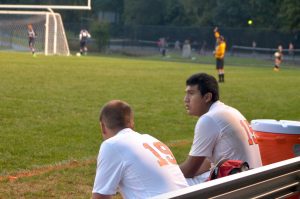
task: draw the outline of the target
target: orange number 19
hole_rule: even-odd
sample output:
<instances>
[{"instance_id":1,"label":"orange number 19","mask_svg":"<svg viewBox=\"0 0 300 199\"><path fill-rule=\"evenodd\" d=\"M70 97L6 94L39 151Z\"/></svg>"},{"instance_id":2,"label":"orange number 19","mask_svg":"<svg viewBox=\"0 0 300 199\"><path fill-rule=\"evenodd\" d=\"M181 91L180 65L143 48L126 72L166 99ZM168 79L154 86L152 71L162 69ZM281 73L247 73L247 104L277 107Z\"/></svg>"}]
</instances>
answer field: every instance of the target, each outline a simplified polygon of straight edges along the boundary
<instances>
[{"instance_id":1,"label":"orange number 19","mask_svg":"<svg viewBox=\"0 0 300 199\"><path fill-rule=\"evenodd\" d=\"M160 142L154 142L153 145L155 147L150 146L148 143L144 143L143 146L151 152L152 152L153 156L154 154L158 160L158 164L161 166L164 166L170 164L168 163L175 164L176 164L176 160L169 148L164 144ZM161 153L166 156L164 157L162 157L160 153ZM158 152L154 149L156 149L160 152Z\"/></svg>"}]
</instances>

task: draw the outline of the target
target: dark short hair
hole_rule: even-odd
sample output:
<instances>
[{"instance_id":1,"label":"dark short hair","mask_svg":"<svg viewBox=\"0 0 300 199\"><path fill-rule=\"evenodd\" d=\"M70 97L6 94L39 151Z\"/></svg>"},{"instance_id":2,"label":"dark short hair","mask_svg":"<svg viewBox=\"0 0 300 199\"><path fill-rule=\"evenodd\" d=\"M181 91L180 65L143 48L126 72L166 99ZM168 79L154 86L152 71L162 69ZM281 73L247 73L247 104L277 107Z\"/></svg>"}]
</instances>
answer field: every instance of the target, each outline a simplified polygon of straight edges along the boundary
<instances>
[{"instance_id":1,"label":"dark short hair","mask_svg":"<svg viewBox=\"0 0 300 199\"><path fill-rule=\"evenodd\" d=\"M120 128L120 129L129 127L130 122L132 117L133 117L133 113L131 108L129 104L120 100L113 100L105 104L101 110L99 120L105 123L106 126L110 129L116 129Z\"/></svg>"},{"instance_id":2,"label":"dark short hair","mask_svg":"<svg viewBox=\"0 0 300 199\"><path fill-rule=\"evenodd\" d=\"M219 99L219 89L217 81L214 76L204 73L196 73L191 76L186 80L186 84L187 86L191 86L198 85L198 88L202 96L209 92L212 93L212 102L218 101Z\"/></svg>"}]
</instances>

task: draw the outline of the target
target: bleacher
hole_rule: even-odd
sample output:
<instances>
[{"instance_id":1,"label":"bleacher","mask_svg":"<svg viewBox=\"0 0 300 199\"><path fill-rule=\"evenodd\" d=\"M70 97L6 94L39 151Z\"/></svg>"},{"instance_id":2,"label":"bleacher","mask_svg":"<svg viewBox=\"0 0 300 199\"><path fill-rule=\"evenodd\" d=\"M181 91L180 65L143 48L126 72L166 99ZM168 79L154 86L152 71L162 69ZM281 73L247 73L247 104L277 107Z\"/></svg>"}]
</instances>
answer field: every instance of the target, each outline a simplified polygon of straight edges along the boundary
<instances>
[{"instance_id":1,"label":"bleacher","mask_svg":"<svg viewBox=\"0 0 300 199\"><path fill-rule=\"evenodd\" d=\"M300 199L300 157L296 157L291 159L275 163L240 173L214 180L182 189L157 196L151 199L193 199L212 198L233 199L237 198L241 199L252 198L277 198Z\"/></svg>"}]
</instances>

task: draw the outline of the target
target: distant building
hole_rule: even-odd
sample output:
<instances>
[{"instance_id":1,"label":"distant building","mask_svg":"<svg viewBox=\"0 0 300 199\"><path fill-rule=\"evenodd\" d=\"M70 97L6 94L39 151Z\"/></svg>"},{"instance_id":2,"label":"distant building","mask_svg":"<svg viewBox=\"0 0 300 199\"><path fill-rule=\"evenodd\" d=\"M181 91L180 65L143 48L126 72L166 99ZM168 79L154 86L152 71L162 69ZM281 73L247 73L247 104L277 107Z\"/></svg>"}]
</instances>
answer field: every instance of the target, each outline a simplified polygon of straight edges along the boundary
<instances>
[{"instance_id":1,"label":"distant building","mask_svg":"<svg viewBox=\"0 0 300 199\"><path fill-rule=\"evenodd\" d=\"M120 20L120 16L119 13L107 11L102 11L98 12L98 20L101 22L115 23L118 24Z\"/></svg>"}]
</instances>

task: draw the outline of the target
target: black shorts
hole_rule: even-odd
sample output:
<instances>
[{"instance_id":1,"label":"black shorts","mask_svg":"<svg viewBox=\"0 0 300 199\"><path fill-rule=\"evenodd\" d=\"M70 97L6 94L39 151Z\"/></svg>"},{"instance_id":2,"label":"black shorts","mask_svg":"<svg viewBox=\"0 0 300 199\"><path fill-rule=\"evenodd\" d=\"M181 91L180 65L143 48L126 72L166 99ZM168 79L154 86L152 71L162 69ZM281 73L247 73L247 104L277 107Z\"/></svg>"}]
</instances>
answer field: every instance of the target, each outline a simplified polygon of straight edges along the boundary
<instances>
[{"instance_id":1,"label":"black shorts","mask_svg":"<svg viewBox=\"0 0 300 199\"><path fill-rule=\"evenodd\" d=\"M221 59L217 58L216 61L216 69L223 69L224 67L224 59Z\"/></svg>"},{"instance_id":2,"label":"black shorts","mask_svg":"<svg viewBox=\"0 0 300 199\"><path fill-rule=\"evenodd\" d=\"M87 41L85 40L81 40L80 43L80 48L82 48L86 47L87 43Z\"/></svg>"},{"instance_id":3,"label":"black shorts","mask_svg":"<svg viewBox=\"0 0 300 199\"><path fill-rule=\"evenodd\" d=\"M29 46L34 46L35 40L35 38L31 37L29 37L28 43L29 41Z\"/></svg>"}]
</instances>

